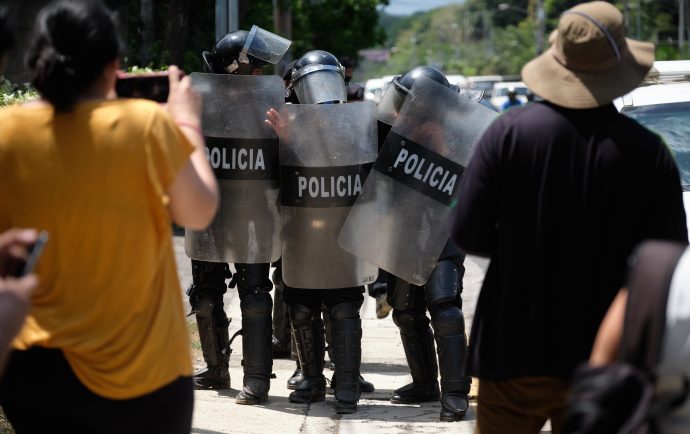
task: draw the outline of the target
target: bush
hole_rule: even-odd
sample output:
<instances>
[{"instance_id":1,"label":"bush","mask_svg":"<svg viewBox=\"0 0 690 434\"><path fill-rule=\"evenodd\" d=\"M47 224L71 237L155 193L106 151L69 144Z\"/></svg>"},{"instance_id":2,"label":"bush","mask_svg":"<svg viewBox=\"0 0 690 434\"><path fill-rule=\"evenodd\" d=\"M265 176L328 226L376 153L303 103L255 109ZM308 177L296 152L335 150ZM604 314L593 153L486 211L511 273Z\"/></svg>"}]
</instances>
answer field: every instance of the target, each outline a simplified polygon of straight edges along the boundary
<instances>
[{"instance_id":1,"label":"bush","mask_svg":"<svg viewBox=\"0 0 690 434\"><path fill-rule=\"evenodd\" d=\"M14 84L3 78L0 81L0 107L23 103L40 97L37 91L28 83L22 84Z\"/></svg>"}]
</instances>

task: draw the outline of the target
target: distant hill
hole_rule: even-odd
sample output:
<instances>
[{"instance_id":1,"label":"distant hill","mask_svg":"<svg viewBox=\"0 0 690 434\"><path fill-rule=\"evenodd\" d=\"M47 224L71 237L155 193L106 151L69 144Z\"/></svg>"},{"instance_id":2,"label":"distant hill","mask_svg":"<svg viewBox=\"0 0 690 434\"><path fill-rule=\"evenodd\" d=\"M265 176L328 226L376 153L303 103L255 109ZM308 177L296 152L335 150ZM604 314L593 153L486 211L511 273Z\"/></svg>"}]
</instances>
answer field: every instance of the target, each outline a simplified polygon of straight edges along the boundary
<instances>
[{"instance_id":1,"label":"distant hill","mask_svg":"<svg viewBox=\"0 0 690 434\"><path fill-rule=\"evenodd\" d=\"M387 43L389 46L394 44L400 32L410 25L411 22L417 17L426 13L420 12L407 16L394 15L388 14L382 11L383 12L379 12L379 25L385 30L387 37Z\"/></svg>"},{"instance_id":2,"label":"distant hill","mask_svg":"<svg viewBox=\"0 0 690 434\"><path fill-rule=\"evenodd\" d=\"M386 62L363 62L356 73L360 79L402 73L417 65L429 65L439 68L446 74L481 75L491 74L504 75L515 75L520 73L522 66L536 55L535 16L533 0L466 0L460 4L454 4L407 16L397 16L379 12L379 22L387 35L386 47L375 47L391 50ZM681 52L673 38L677 33L678 17L676 7L667 7L664 2L639 2L639 10L625 9L626 2L613 1L628 15L627 19L637 21L639 27L629 26L630 36L656 43L656 60L669 60L687 57L687 52ZM580 2L579 0L551 0L545 3L545 28L542 43L557 24L560 14Z\"/></svg>"},{"instance_id":3,"label":"distant hill","mask_svg":"<svg viewBox=\"0 0 690 434\"><path fill-rule=\"evenodd\" d=\"M535 55L534 43L535 39L533 23L527 16L511 13L509 19L498 16L485 7L483 2L496 0L468 0L461 4L453 4L408 16L395 16L380 12L378 21L387 34L386 48L391 51L387 62L362 62L357 75L357 79L363 79L403 73L416 66L427 65L435 67L447 74L477 75L494 74L502 75L519 74L522 66ZM497 23L499 17L502 24Z\"/></svg>"}]
</instances>

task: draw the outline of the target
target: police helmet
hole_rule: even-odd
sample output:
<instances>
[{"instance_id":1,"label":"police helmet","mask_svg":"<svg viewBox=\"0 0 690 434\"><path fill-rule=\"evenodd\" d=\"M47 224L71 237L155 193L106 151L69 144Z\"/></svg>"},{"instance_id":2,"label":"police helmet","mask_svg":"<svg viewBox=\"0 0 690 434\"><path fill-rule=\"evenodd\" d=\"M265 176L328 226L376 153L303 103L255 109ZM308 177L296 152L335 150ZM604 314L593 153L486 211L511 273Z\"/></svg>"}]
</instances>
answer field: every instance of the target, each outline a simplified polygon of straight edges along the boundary
<instances>
[{"instance_id":1,"label":"police helmet","mask_svg":"<svg viewBox=\"0 0 690 434\"><path fill-rule=\"evenodd\" d=\"M429 66L419 66L412 69L403 75L394 77L391 83L382 98L378 106L378 120L388 125L393 125L394 121L402 106L403 102L416 80L422 77L432 80L444 86L457 90L454 86L451 85L444 74L437 69Z\"/></svg>"},{"instance_id":2,"label":"police helmet","mask_svg":"<svg viewBox=\"0 0 690 434\"><path fill-rule=\"evenodd\" d=\"M347 101L347 93L344 78L344 69L336 57L330 53L322 50L314 50L306 53L298 59L293 66L287 90L290 96L294 96L299 103L304 104L339 103Z\"/></svg>"},{"instance_id":3,"label":"police helmet","mask_svg":"<svg viewBox=\"0 0 690 434\"><path fill-rule=\"evenodd\" d=\"M231 74L250 75L253 69L262 67L268 63L250 54L247 56L248 62L242 62L240 54L246 42L249 32L242 30L237 30L227 34L218 41L211 52L206 51L202 52L202 57L204 61L204 71L219 74ZM257 44L261 44L260 40Z\"/></svg>"}]
</instances>

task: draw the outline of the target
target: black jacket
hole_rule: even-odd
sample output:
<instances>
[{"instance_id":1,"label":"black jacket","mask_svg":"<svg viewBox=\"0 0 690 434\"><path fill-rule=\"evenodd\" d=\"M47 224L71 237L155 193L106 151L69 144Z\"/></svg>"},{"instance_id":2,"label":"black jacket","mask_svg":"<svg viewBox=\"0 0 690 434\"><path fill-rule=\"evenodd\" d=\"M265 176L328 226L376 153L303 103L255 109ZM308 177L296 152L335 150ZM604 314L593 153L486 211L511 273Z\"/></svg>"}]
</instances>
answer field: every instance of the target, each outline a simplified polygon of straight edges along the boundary
<instances>
[{"instance_id":1,"label":"black jacket","mask_svg":"<svg viewBox=\"0 0 690 434\"><path fill-rule=\"evenodd\" d=\"M589 110L570 110L546 103L532 103L509 111L496 120L484 134L462 179L458 195L458 207L452 230L455 240L464 251L491 257L477 306L470 341L470 370L472 375L490 379L506 379L525 376L549 376L568 378L578 363L588 358L598 326L615 295L623 284L627 258L638 243L647 238L676 240L687 244L687 232L680 180L673 157L660 138L634 121L618 113L612 105Z\"/></svg>"}]
</instances>

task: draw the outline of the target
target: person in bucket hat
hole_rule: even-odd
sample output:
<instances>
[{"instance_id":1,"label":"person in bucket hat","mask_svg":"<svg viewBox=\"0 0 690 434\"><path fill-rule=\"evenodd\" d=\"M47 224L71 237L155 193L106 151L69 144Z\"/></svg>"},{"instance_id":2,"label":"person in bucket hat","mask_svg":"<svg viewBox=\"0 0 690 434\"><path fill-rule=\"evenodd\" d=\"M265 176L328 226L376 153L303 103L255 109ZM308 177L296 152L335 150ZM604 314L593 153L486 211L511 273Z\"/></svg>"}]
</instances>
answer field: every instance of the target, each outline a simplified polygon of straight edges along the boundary
<instances>
[{"instance_id":1,"label":"person in bucket hat","mask_svg":"<svg viewBox=\"0 0 690 434\"><path fill-rule=\"evenodd\" d=\"M611 101L636 87L654 62L653 45L624 38L623 15L611 4L599 1L580 4L563 13L549 49L524 67L521 78L541 100L507 111L488 128L478 143L460 184L452 232L459 247L468 253L491 257L477 305L471 334L468 373L480 379L477 409L477 431L483 433L537 433L550 418L553 433L562 432L562 419L571 376L577 366L588 359L599 324L616 293L623 284L627 258L638 243L651 237L688 243L680 180L674 160L659 136L617 112Z\"/></svg>"},{"instance_id":2,"label":"person in bucket hat","mask_svg":"<svg viewBox=\"0 0 690 434\"><path fill-rule=\"evenodd\" d=\"M603 0L581 4L563 13L557 29L549 38L551 44L548 50L524 66L522 72L523 80L533 92L546 100L563 107L577 109L585 109L598 107L611 102L616 98L629 92L638 86L654 62L654 44L638 41L624 37L624 21L619 9Z\"/></svg>"}]
</instances>

